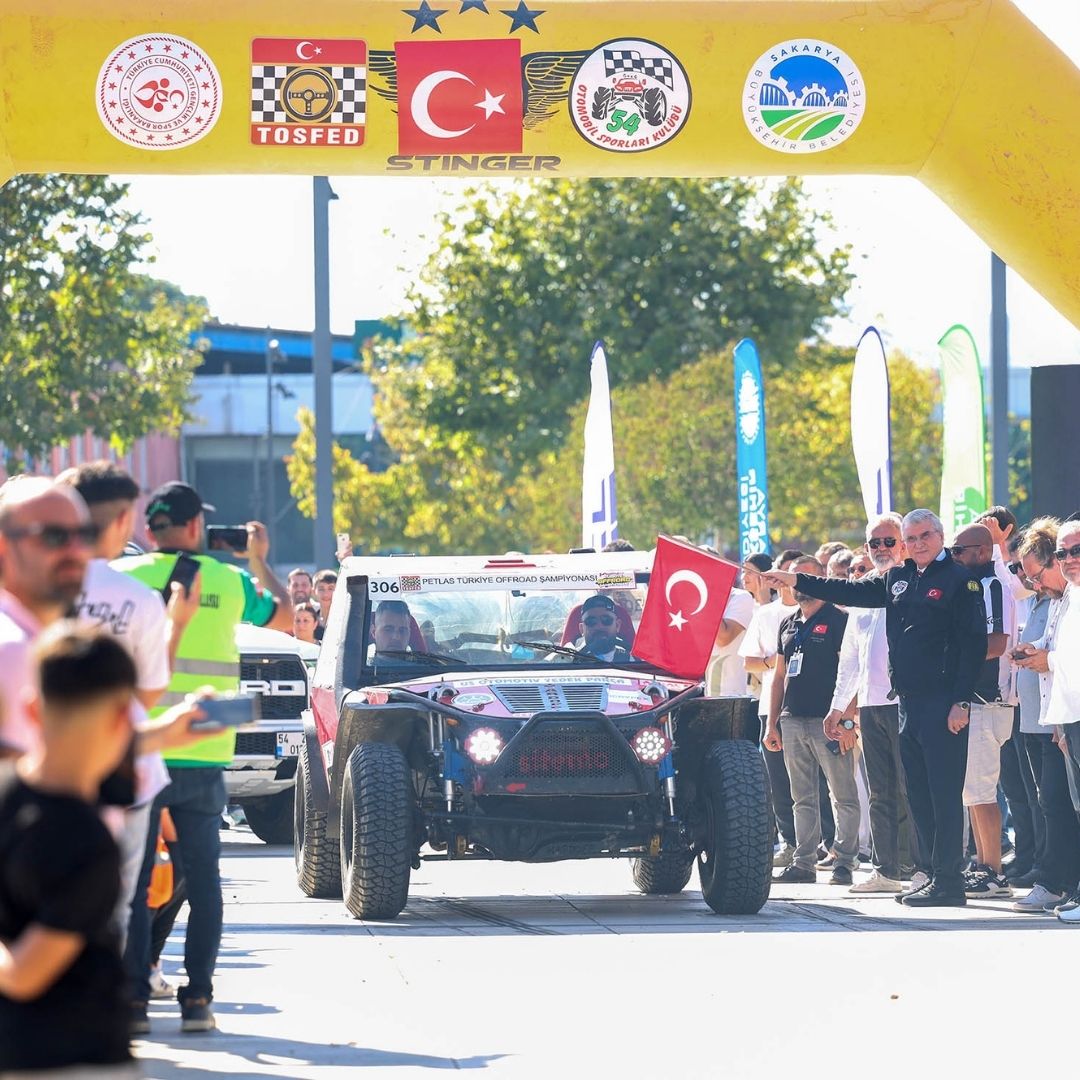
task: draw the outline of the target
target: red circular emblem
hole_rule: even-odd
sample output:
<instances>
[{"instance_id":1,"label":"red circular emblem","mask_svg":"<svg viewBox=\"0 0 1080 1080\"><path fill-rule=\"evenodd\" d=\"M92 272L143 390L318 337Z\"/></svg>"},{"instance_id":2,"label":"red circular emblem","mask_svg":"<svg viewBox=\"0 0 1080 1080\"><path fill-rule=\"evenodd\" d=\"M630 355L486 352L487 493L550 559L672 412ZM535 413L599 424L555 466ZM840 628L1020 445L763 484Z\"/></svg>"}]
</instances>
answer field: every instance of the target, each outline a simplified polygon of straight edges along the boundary
<instances>
[{"instance_id":1,"label":"red circular emblem","mask_svg":"<svg viewBox=\"0 0 1080 1080\"><path fill-rule=\"evenodd\" d=\"M221 83L216 68L204 52L191 42L175 35L151 34L130 39L118 47L101 68L97 88L97 110L106 128L119 140L142 149L169 150L191 144L206 135L217 121L221 107Z\"/></svg>"},{"instance_id":2,"label":"red circular emblem","mask_svg":"<svg viewBox=\"0 0 1080 1080\"><path fill-rule=\"evenodd\" d=\"M936 600L941 598L943 594L941 589L933 588L927 591L926 595L928 599Z\"/></svg>"}]
</instances>

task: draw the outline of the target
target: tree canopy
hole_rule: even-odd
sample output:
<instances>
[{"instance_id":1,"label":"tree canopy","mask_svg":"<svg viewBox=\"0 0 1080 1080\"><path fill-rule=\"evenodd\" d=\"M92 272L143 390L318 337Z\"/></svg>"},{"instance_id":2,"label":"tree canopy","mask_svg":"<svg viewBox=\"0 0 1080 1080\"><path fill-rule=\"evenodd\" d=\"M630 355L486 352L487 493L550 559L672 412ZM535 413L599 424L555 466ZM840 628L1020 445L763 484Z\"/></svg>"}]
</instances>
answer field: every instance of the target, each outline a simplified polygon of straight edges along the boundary
<instances>
[{"instance_id":1,"label":"tree canopy","mask_svg":"<svg viewBox=\"0 0 1080 1080\"><path fill-rule=\"evenodd\" d=\"M0 412L0 442L10 460L17 453L39 456L61 442L89 431L123 449L149 431L177 429L186 417L190 381L200 357L189 341L206 319L205 305L140 270L148 261L145 220L124 205L128 187L99 176L16 177L0 189Z\"/></svg>"}]
</instances>

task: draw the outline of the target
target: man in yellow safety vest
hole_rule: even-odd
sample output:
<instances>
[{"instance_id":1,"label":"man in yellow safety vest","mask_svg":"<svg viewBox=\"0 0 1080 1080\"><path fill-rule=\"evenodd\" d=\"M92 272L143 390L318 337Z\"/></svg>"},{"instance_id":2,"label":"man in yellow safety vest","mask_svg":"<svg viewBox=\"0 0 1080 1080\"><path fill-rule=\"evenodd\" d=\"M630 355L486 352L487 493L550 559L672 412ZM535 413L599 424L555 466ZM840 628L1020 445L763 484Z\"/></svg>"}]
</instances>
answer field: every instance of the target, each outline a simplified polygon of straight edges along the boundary
<instances>
[{"instance_id":1,"label":"man in yellow safety vest","mask_svg":"<svg viewBox=\"0 0 1080 1080\"><path fill-rule=\"evenodd\" d=\"M239 653L233 636L240 621L287 631L292 628L292 607L287 592L268 567L269 540L263 524L248 522L248 571L203 553L205 529L204 511L212 510L188 484L172 481L151 494L145 515L156 551L122 560L114 565L155 589L169 592L178 563L185 554L197 561L201 603L179 644L170 683L157 708L167 707L206 685L220 692L235 691L239 684ZM212 1030L213 975L220 943L223 907L219 869L220 819L226 800L223 771L232 762L236 731L229 729L164 755L171 780L155 804L169 808L176 830L191 910L185 941L185 967L189 983L178 991L184 1032ZM132 1027L139 1031L147 1031L146 1006L149 995L149 920L144 928L133 919L125 960L133 983ZM136 896L144 896L153 859L153 847L149 845Z\"/></svg>"}]
</instances>

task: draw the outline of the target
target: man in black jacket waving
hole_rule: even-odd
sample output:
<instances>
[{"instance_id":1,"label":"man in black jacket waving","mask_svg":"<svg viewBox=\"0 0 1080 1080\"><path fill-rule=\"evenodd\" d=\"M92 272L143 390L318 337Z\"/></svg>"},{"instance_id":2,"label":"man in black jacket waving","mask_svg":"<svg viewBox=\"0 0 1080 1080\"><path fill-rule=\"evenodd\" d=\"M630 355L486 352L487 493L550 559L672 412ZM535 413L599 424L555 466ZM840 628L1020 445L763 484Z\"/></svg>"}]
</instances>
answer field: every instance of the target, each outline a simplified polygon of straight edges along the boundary
<instances>
[{"instance_id":1,"label":"man in black jacket waving","mask_svg":"<svg viewBox=\"0 0 1080 1080\"><path fill-rule=\"evenodd\" d=\"M915 509L904 518L903 532L910 558L880 579L848 581L782 573L766 575L773 587L793 586L805 594L850 607L885 607L891 683L899 699L901 747L910 804L922 849L931 860L931 880L920 889L897 898L907 906L962 906L966 903L962 875L964 825L962 796L966 769L970 699L986 656L987 640L980 584L944 549L944 532L939 518L928 509Z\"/></svg>"}]
</instances>

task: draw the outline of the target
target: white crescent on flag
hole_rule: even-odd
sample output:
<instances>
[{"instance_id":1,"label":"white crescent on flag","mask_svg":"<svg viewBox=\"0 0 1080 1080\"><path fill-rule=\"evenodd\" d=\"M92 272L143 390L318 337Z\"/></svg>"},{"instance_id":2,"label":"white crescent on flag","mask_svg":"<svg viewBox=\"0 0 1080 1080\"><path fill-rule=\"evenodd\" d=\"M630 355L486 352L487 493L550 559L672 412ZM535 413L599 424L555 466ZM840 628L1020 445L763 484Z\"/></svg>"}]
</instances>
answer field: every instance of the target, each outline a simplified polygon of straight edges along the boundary
<instances>
[{"instance_id":1,"label":"white crescent on flag","mask_svg":"<svg viewBox=\"0 0 1080 1080\"><path fill-rule=\"evenodd\" d=\"M459 72L450 70L440 70L428 75L419 82L413 95L410 108L413 121L422 132L430 137L442 139L451 139L459 137L471 131L475 124L456 130L446 129L435 122L430 113L430 96L443 83L449 81L463 81L472 83L471 79Z\"/></svg>"},{"instance_id":2,"label":"white crescent on flag","mask_svg":"<svg viewBox=\"0 0 1080 1080\"><path fill-rule=\"evenodd\" d=\"M691 584L697 589L699 595L698 600L698 605L691 613L691 617L701 611L707 602L709 594L707 586L701 575L691 570L684 569L676 572L669 577L666 585L665 594L670 605L671 601L671 592L674 585L684 582Z\"/></svg>"}]
</instances>

